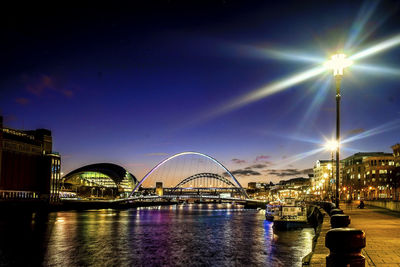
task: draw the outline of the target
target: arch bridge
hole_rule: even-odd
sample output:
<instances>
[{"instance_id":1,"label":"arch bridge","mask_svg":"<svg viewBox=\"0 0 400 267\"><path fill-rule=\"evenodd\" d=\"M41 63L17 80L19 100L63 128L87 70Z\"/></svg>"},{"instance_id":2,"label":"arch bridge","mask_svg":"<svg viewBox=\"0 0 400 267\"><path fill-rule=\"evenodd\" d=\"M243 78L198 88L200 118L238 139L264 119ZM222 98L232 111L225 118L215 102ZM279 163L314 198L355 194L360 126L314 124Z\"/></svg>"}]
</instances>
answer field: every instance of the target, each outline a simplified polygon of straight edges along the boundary
<instances>
[{"instance_id":1,"label":"arch bridge","mask_svg":"<svg viewBox=\"0 0 400 267\"><path fill-rule=\"evenodd\" d=\"M196 173L183 179L174 186L162 188L161 194L159 189L157 194L160 196L164 195L165 196L183 198L197 195L202 197L211 196L214 198L218 195L224 193L230 193L243 199L247 199L249 198L246 192L239 182L227 168L214 158L208 155L201 153L188 151L190 152L184 152L178 153L160 162L144 176L142 180L136 185L129 197L130 199L143 195L140 193L147 189L142 187L142 184L158 169L159 169L169 161L175 158L182 157L186 155L195 155L208 160L220 168L223 172L223 176L216 173L206 172ZM156 192L157 192L157 188L153 188Z\"/></svg>"}]
</instances>

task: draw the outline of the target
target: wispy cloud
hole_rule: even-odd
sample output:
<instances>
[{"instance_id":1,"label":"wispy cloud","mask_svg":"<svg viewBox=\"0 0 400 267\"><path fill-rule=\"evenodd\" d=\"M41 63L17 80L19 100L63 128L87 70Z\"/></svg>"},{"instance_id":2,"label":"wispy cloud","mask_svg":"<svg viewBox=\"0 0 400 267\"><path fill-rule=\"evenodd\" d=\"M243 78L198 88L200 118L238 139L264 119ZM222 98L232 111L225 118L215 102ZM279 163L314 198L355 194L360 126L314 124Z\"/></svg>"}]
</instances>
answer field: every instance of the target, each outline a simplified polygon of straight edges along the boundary
<instances>
[{"instance_id":1,"label":"wispy cloud","mask_svg":"<svg viewBox=\"0 0 400 267\"><path fill-rule=\"evenodd\" d=\"M245 169L249 170L250 169L262 169L268 167L268 164L264 164L266 163L262 164L257 164L246 167Z\"/></svg>"},{"instance_id":2,"label":"wispy cloud","mask_svg":"<svg viewBox=\"0 0 400 267\"><path fill-rule=\"evenodd\" d=\"M308 175L308 174L313 172L313 169L309 168L311 169L301 169L303 170L297 169L287 169L275 170L271 169L266 172L270 175L274 175L280 177L284 177L289 176L293 177L295 176Z\"/></svg>"},{"instance_id":3,"label":"wispy cloud","mask_svg":"<svg viewBox=\"0 0 400 267\"><path fill-rule=\"evenodd\" d=\"M260 155L256 157L255 162L256 163L261 162L265 163L269 163L268 159L271 157L267 155Z\"/></svg>"},{"instance_id":4,"label":"wispy cloud","mask_svg":"<svg viewBox=\"0 0 400 267\"><path fill-rule=\"evenodd\" d=\"M22 79L25 84L27 91L32 94L37 96L41 96L48 92L55 92L69 98L74 95L74 91L69 88L67 89L63 83L58 79L52 76L44 74L42 74L34 77L26 75L23 76Z\"/></svg>"},{"instance_id":5,"label":"wispy cloud","mask_svg":"<svg viewBox=\"0 0 400 267\"><path fill-rule=\"evenodd\" d=\"M241 159L233 158L235 159L230 160L233 162L237 164L241 164L246 163L246 161Z\"/></svg>"},{"instance_id":6,"label":"wispy cloud","mask_svg":"<svg viewBox=\"0 0 400 267\"><path fill-rule=\"evenodd\" d=\"M365 131L365 129L361 128L355 128L357 129L353 129L348 131L347 132L346 134L348 135L359 134Z\"/></svg>"},{"instance_id":7,"label":"wispy cloud","mask_svg":"<svg viewBox=\"0 0 400 267\"><path fill-rule=\"evenodd\" d=\"M252 176L261 175L261 173L253 170L243 169L239 169L231 172L233 175L244 176ZM228 175L225 171L224 176L228 176Z\"/></svg>"}]
</instances>

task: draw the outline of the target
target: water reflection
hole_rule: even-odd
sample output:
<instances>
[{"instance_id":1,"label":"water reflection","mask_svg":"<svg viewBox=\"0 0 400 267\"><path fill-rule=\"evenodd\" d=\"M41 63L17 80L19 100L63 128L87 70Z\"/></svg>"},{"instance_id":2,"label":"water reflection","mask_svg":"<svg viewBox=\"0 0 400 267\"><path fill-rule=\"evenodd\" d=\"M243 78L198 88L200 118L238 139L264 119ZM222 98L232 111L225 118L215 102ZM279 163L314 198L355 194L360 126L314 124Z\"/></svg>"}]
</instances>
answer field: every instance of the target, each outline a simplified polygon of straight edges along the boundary
<instances>
[{"instance_id":1,"label":"water reflection","mask_svg":"<svg viewBox=\"0 0 400 267\"><path fill-rule=\"evenodd\" d=\"M247 265L262 266L301 266L301 258L311 251L312 229L281 232L273 232L272 223L264 220L264 214L254 210L237 209L219 204L215 205L194 205L174 207L133 209L124 211L110 210L96 210L81 212L76 211L52 213L39 219L24 218L16 225L7 220L0 219L0 237L1 241L0 254L0 264L61 266L150 266L155 265L172 266L217 266ZM27 257L20 257L21 253Z\"/></svg>"}]
</instances>

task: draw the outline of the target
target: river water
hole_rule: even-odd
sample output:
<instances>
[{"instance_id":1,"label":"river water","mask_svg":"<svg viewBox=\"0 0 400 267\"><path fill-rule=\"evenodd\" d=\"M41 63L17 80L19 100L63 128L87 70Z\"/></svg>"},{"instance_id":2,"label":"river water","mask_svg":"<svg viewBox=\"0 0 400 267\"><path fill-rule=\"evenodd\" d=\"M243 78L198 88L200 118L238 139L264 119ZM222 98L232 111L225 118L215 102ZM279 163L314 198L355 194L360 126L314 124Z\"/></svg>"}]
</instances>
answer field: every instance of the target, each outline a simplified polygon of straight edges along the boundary
<instances>
[{"instance_id":1,"label":"river water","mask_svg":"<svg viewBox=\"0 0 400 267\"><path fill-rule=\"evenodd\" d=\"M43 215L0 216L0 266L301 266L301 258L311 251L314 230L310 228L288 231L274 231L271 222L265 220L264 211L238 209L235 205L221 205L194 204L185 205L124 210L101 210L56 212Z\"/></svg>"}]
</instances>

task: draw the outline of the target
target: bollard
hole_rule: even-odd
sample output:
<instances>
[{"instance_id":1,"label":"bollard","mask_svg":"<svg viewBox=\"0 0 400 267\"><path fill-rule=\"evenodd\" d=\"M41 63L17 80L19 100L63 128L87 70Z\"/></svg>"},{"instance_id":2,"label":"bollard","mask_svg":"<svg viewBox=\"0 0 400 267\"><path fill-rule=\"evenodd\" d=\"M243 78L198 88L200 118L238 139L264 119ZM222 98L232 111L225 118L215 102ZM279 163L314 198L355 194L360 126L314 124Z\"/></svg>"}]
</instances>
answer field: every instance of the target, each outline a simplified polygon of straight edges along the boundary
<instances>
[{"instance_id":1,"label":"bollard","mask_svg":"<svg viewBox=\"0 0 400 267\"><path fill-rule=\"evenodd\" d=\"M325 246L330 249L330 254L326 258L326 266L329 267L350 266L353 267L365 267L365 257L361 255L361 251L366 245L366 239L364 231L356 229L350 228L336 228L328 231L326 235Z\"/></svg>"},{"instance_id":2,"label":"bollard","mask_svg":"<svg viewBox=\"0 0 400 267\"><path fill-rule=\"evenodd\" d=\"M328 202L326 206L325 212L326 211L329 215L331 211L332 210L336 208L336 205L333 203Z\"/></svg>"},{"instance_id":3,"label":"bollard","mask_svg":"<svg viewBox=\"0 0 400 267\"><path fill-rule=\"evenodd\" d=\"M343 210L339 209L335 209L337 208L333 209L330 211L330 216L337 214L343 214Z\"/></svg>"},{"instance_id":4,"label":"bollard","mask_svg":"<svg viewBox=\"0 0 400 267\"><path fill-rule=\"evenodd\" d=\"M331 227L334 228L339 228L346 227L350 224L351 220L349 216L344 214L333 214L330 219Z\"/></svg>"}]
</instances>

